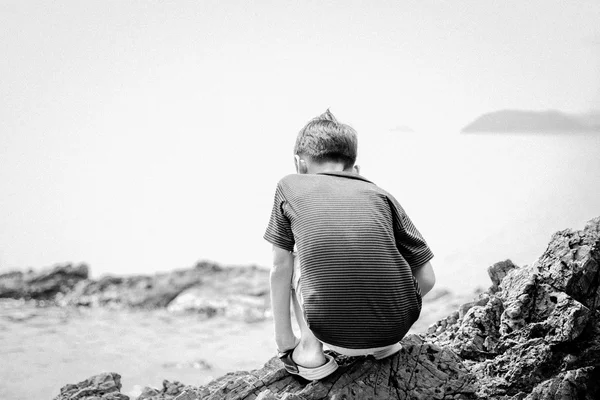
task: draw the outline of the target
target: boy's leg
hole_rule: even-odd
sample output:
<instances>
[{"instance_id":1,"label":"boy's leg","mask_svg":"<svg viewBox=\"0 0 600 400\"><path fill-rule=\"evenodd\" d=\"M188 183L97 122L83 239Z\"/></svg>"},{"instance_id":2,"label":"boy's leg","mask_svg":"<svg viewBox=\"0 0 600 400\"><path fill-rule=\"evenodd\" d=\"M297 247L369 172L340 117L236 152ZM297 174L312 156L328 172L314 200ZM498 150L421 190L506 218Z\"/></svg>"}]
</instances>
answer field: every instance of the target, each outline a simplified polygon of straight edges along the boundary
<instances>
[{"instance_id":1,"label":"boy's leg","mask_svg":"<svg viewBox=\"0 0 600 400\"><path fill-rule=\"evenodd\" d=\"M294 257L294 275L292 279L292 290L291 297L297 322L301 332L301 336L299 344L294 350L292 354L292 359L299 365L309 368L314 368L324 365L327 361L323 352L323 345L314 335L312 331L310 330L304 317L304 312L302 308L301 285L299 264L297 256Z\"/></svg>"}]
</instances>

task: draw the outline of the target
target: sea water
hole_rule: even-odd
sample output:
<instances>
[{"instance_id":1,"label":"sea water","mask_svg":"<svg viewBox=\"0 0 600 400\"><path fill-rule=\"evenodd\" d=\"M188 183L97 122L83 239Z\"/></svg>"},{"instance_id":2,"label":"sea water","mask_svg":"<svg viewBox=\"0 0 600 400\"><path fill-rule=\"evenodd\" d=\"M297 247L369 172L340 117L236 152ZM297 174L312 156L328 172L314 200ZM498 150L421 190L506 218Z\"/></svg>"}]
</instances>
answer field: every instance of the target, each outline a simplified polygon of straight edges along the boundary
<instances>
[{"instance_id":1,"label":"sea water","mask_svg":"<svg viewBox=\"0 0 600 400\"><path fill-rule=\"evenodd\" d=\"M194 315L173 315L165 310L147 311L136 311L89 309L64 309L53 307L38 308L24 302L0 299L0 400L33 399L52 399L60 393L60 388L69 383L77 383L101 372L118 372L122 377L122 392L135 398L146 385L161 389L163 379L199 386L232 371L260 368L275 352L272 330L272 322L268 320L249 324L220 317L207 319Z\"/></svg>"}]
</instances>

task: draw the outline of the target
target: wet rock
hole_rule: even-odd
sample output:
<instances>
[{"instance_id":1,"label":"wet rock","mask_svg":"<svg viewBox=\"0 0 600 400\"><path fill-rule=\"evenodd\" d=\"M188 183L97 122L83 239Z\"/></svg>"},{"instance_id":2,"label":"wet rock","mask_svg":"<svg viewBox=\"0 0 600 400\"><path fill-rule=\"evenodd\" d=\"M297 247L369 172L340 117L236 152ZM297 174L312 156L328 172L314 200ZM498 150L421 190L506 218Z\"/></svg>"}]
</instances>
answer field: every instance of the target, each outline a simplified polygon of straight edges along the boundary
<instances>
[{"instance_id":1,"label":"wet rock","mask_svg":"<svg viewBox=\"0 0 600 400\"><path fill-rule=\"evenodd\" d=\"M41 300L49 300L53 299L58 295L71 291L78 283L87 279L89 274L89 269L87 265L83 264L76 265L68 264L63 265L59 265L37 272L31 270L26 272L17 271L0 274L0 298L17 298Z\"/></svg>"}]
</instances>

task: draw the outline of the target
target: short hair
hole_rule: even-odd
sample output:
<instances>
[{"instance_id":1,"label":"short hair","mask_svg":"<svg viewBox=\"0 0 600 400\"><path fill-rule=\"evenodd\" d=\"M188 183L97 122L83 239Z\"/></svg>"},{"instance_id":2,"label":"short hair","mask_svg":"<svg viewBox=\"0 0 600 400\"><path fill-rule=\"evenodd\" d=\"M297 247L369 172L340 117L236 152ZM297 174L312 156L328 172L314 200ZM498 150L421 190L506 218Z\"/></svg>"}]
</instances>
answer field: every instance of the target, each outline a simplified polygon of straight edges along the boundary
<instances>
[{"instance_id":1,"label":"short hair","mask_svg":"<svg viewBox=\"0 0 600 400\"><path fill-rule=\"evenodd\" d=\"M348 125L338 122L328 108L327 111L307 123L300 131L297 137L294 149L294 154L306 156L317 162L325 162L330 161L343 163L345 168L350 168L355 165L357 154L357 134L355 130Z\"/></svg>"}]
</instances>

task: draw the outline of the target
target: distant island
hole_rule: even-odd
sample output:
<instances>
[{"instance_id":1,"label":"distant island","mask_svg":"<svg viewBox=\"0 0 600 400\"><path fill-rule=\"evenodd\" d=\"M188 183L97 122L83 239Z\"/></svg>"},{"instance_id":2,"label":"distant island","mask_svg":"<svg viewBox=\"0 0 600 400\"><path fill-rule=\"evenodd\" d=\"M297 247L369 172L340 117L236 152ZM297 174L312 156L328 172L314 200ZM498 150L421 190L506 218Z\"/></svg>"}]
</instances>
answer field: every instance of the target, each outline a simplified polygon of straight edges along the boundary
<instances>
[{"instance_id":1,"label":"distant island","mask_svg":"<svg viewBox=\"0 0 600 400\"><path fill-rule=\"evenodd\" d=\"M472 122L463 128L461 132L469 133L474 132L556 132L588 132L595 131L600 132L600 111L593 111L583 114L570 114L555 110L539 111L515 110L500 110L481 115Z\"/></svg>"}]
</instances>

